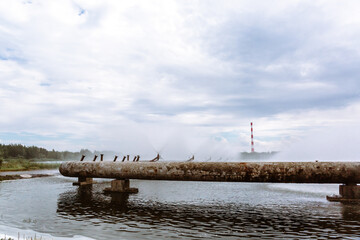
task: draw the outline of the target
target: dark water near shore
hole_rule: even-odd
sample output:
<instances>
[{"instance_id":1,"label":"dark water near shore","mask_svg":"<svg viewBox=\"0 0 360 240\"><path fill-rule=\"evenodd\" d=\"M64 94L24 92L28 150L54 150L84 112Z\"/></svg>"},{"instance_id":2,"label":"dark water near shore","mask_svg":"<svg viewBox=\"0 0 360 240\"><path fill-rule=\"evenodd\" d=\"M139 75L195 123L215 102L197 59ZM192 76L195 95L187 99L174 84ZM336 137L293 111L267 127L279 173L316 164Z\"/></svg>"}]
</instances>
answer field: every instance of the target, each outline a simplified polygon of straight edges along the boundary
<instances>
[{"instance_id":1,"label":"dark water near shore","mask_svg":"<svg viewBox=\"0 0 360 240\"><path fill-rule=\"evenodd\" d=\"M139 187L139 193L131 195L103 195L102 190L110 184L105 180L92 186L80 189L71 185L73 179L56 176L52 177L0 182L0 224L21 229L31 229L41 233L49 233L54 236L70 238L76 234L96 239L220 239L258 238L267 239L307 239L311 238L316 239L360 239L360 205L348 205L326 202L325 195L338 193L338 185L247 183L180 182L160 181L131 181L132 187Z\"/></svg>"}]
</instances>

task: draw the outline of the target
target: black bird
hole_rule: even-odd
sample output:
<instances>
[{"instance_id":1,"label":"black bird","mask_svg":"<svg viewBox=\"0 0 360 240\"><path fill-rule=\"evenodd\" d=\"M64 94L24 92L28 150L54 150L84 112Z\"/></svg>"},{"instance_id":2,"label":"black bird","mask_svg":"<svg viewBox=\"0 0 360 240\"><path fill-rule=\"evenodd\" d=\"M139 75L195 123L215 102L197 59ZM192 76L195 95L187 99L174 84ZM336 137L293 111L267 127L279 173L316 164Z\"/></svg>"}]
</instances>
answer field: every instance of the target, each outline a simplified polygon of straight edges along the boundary
<instances>
[{"instance_id":1,"label":"black bird","mask_svg":"<svg viewBox=\"0 0 360 240\"><path fill-rule=\"evenodd\" d=\"M189 159L186 161L189 162L194 160L194 155Z\"/></svg>"},{"instance_id":2,"label":"black bird","mask_svg":"<svg viewBox=\"0 0 360 240\"><path fill-rule=\"evenodd\" d=\"M115 155L113 162L117 162L116 161L118 157L119 156Z\"/></svg>"},{"instance_id":3,"label":"black bird","mask_svg":"<svg viewBox=\"0 0 360 240\"><path fill-rule=\"evenodd\" d=\"M154 159L150 160L150 162L154 162L159 161L160 157L159 152L156 157Z\"/></svg>"},{"instance_id":4,"label":"black bird","mask_svg":"<svg viewBox=\"0 0 360 240\"><path fill-rule=\"evenodd\" d=\"M82 155L81 160L79 161L83 161L85 157L85 155Z\"/></svg>"}]
</instances>

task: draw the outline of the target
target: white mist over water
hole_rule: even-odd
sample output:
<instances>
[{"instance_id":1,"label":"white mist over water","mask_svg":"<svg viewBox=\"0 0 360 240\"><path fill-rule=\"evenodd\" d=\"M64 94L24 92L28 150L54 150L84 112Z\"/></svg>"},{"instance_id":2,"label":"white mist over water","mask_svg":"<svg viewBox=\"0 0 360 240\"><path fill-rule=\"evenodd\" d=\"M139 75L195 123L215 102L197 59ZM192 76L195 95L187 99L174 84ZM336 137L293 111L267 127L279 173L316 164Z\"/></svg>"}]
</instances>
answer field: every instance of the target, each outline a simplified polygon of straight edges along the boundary
<instances>
[{"instance_id":1,"label":"white mist over water","mask_svg":"<svg viewBox=\"0 0 360 240\"><path fill-rule=\"evenodd\" d=\"M110 150L119 154L119 160L121 160L123 155L130 155L130 161L135 155L140 155L140 160L149 160L155 157L159 153L163 161L184 161L190 158L194 155L196 161L212 161L210 162L240 161L239 154L243 149L243 145L248 139L243 139L239 136L238 142L232 142L220 137L214 138L215 134L208 132L204 129L173 124L158 124L133 123L123 122L111 126L107 126L92 133L97 139L90 139L95 144L89 148L97 151L106 150ZM291 143L287 143L277 155L270 159L264 160L259 159L255 161L358 161L360 158L360 149L357 144L360 143L360 125L356 124L349 124L346 126L325 126L316 131L312 130L307 132L301 137ZM104 155L105 160L113 160L113 156Z\"/></svg>"},{"instance_id":2,"label":"white mist over water","mask_svg":"<svg viewBox=\"0 0 360 240\"><path fill-rule=\"evenodd\" d=\"M316 161L314 160L323 161L360 161L360 125L350 125L348 126L342 126L326 127L316 131L311 131L304 137L290 145L269 161Z\"/></svg>"},{"instance_id":3,"label":"white mist over water","mask_svg":"<svg viewBox=\"0 0 360 240\"><path fill-rule=\"evenodd\" d=\"M135 155L140 155L140 160L149 160L153 158L159 153L162 161L184 161L190 158L194 155L196 161L233 161L238 158L239 150L234 143L231 143L225 139L214 138L211 133L200 129L183 125L169 124L155 124L135 123L134 122L127 124L123 123L115 125L111 127L107 126L102 129L98 129L93 133L88 135L97 136L96 139L90 139L94 144L88 147L92 150L96 150L100 152L108 150L118 153L120 161L124 155L130 155L130 161ZM109 156L105 153L104 158L105 161L113 160L114 156ZM89 148L85 146L81 148Z\"/></svg>"},{"instance_id":4,"label":"white mist over water","mask_svg":"<svg viewBox=\"0 0 360 240\"><path fill-rule=\"evenodd\" d=\"M229 159L233 160L236 156L237 152L227 141L221 141L211 138L208 134L189 127L181 126L160 126L156 127L145 129L144 130L147 136L148 141L155 153L159 153L164 161L184 161L194 156L196 161L213 161Z\"/></svg>"}]
</instances>

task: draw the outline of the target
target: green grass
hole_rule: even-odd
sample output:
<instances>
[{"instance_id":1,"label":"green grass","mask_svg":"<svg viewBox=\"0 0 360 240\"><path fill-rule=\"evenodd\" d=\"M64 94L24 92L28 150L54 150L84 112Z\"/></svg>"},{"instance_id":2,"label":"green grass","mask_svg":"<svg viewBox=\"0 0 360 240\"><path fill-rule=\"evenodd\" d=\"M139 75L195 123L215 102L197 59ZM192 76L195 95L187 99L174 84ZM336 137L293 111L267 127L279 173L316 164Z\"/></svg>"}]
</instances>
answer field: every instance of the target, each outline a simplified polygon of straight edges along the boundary
<instances>
[{"instance_id":1,"label":"green grass","mask_svg":"<svg viewBox=\"0 0 360 240\"><path fill-rule=\"evenodd\" d=\"M14 158L10 159L2 160L2 162L0 166L0 171L16 171L33 170L50 169L54 169L59 167L61 165L58 163L37 163L32 160L23 159L19 158Z\"/></svg>"}]
</instances>

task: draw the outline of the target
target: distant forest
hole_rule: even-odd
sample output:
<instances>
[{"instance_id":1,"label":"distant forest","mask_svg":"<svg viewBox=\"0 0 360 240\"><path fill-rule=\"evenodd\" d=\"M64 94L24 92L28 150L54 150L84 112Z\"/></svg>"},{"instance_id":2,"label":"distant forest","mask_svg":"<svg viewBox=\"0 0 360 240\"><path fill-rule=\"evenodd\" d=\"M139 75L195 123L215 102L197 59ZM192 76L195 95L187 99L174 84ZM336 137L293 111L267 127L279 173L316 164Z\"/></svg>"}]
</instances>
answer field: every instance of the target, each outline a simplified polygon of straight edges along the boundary
<instances>
[{"instance_id":1,"label":"distant forest","mask_svg":"<svg viewBox=\"0 0 360 240\"><path fill-rule=\"evenodd\" d=\"M90 150L83 149L79 152L61 151L55 151L54 149L50 151L44 148L33 146L26 146L19 144L10 144L8 145L0 144L0 159L16 158L33 159L54 159L58 160L75 159L79 158L82 154L87 155L93 154Z\"/></svg>"},{"instance_id":2,"label":"distant forest","mask_svg":"<svg viewBox=\"0 0 360 240\"><path fill-rule=\"evenodd\" d=\"M33 146L27 146L19 144L7 144L9 145L0 144L0 159L18 158L27 159L41 159L64 160L73 160L80 159L81 155L89 156L98 155L101 153L108 155L114 155L115 153L111 151L101 151L103 152L95 151L93 152L87 149L82 149L78 152L62 151L55 151L54 149L50 151L44 148ZM243 152L239 154L240 159L257 160L267 159L271 158L279 152Z\"/></svg>"}]
</instances>

